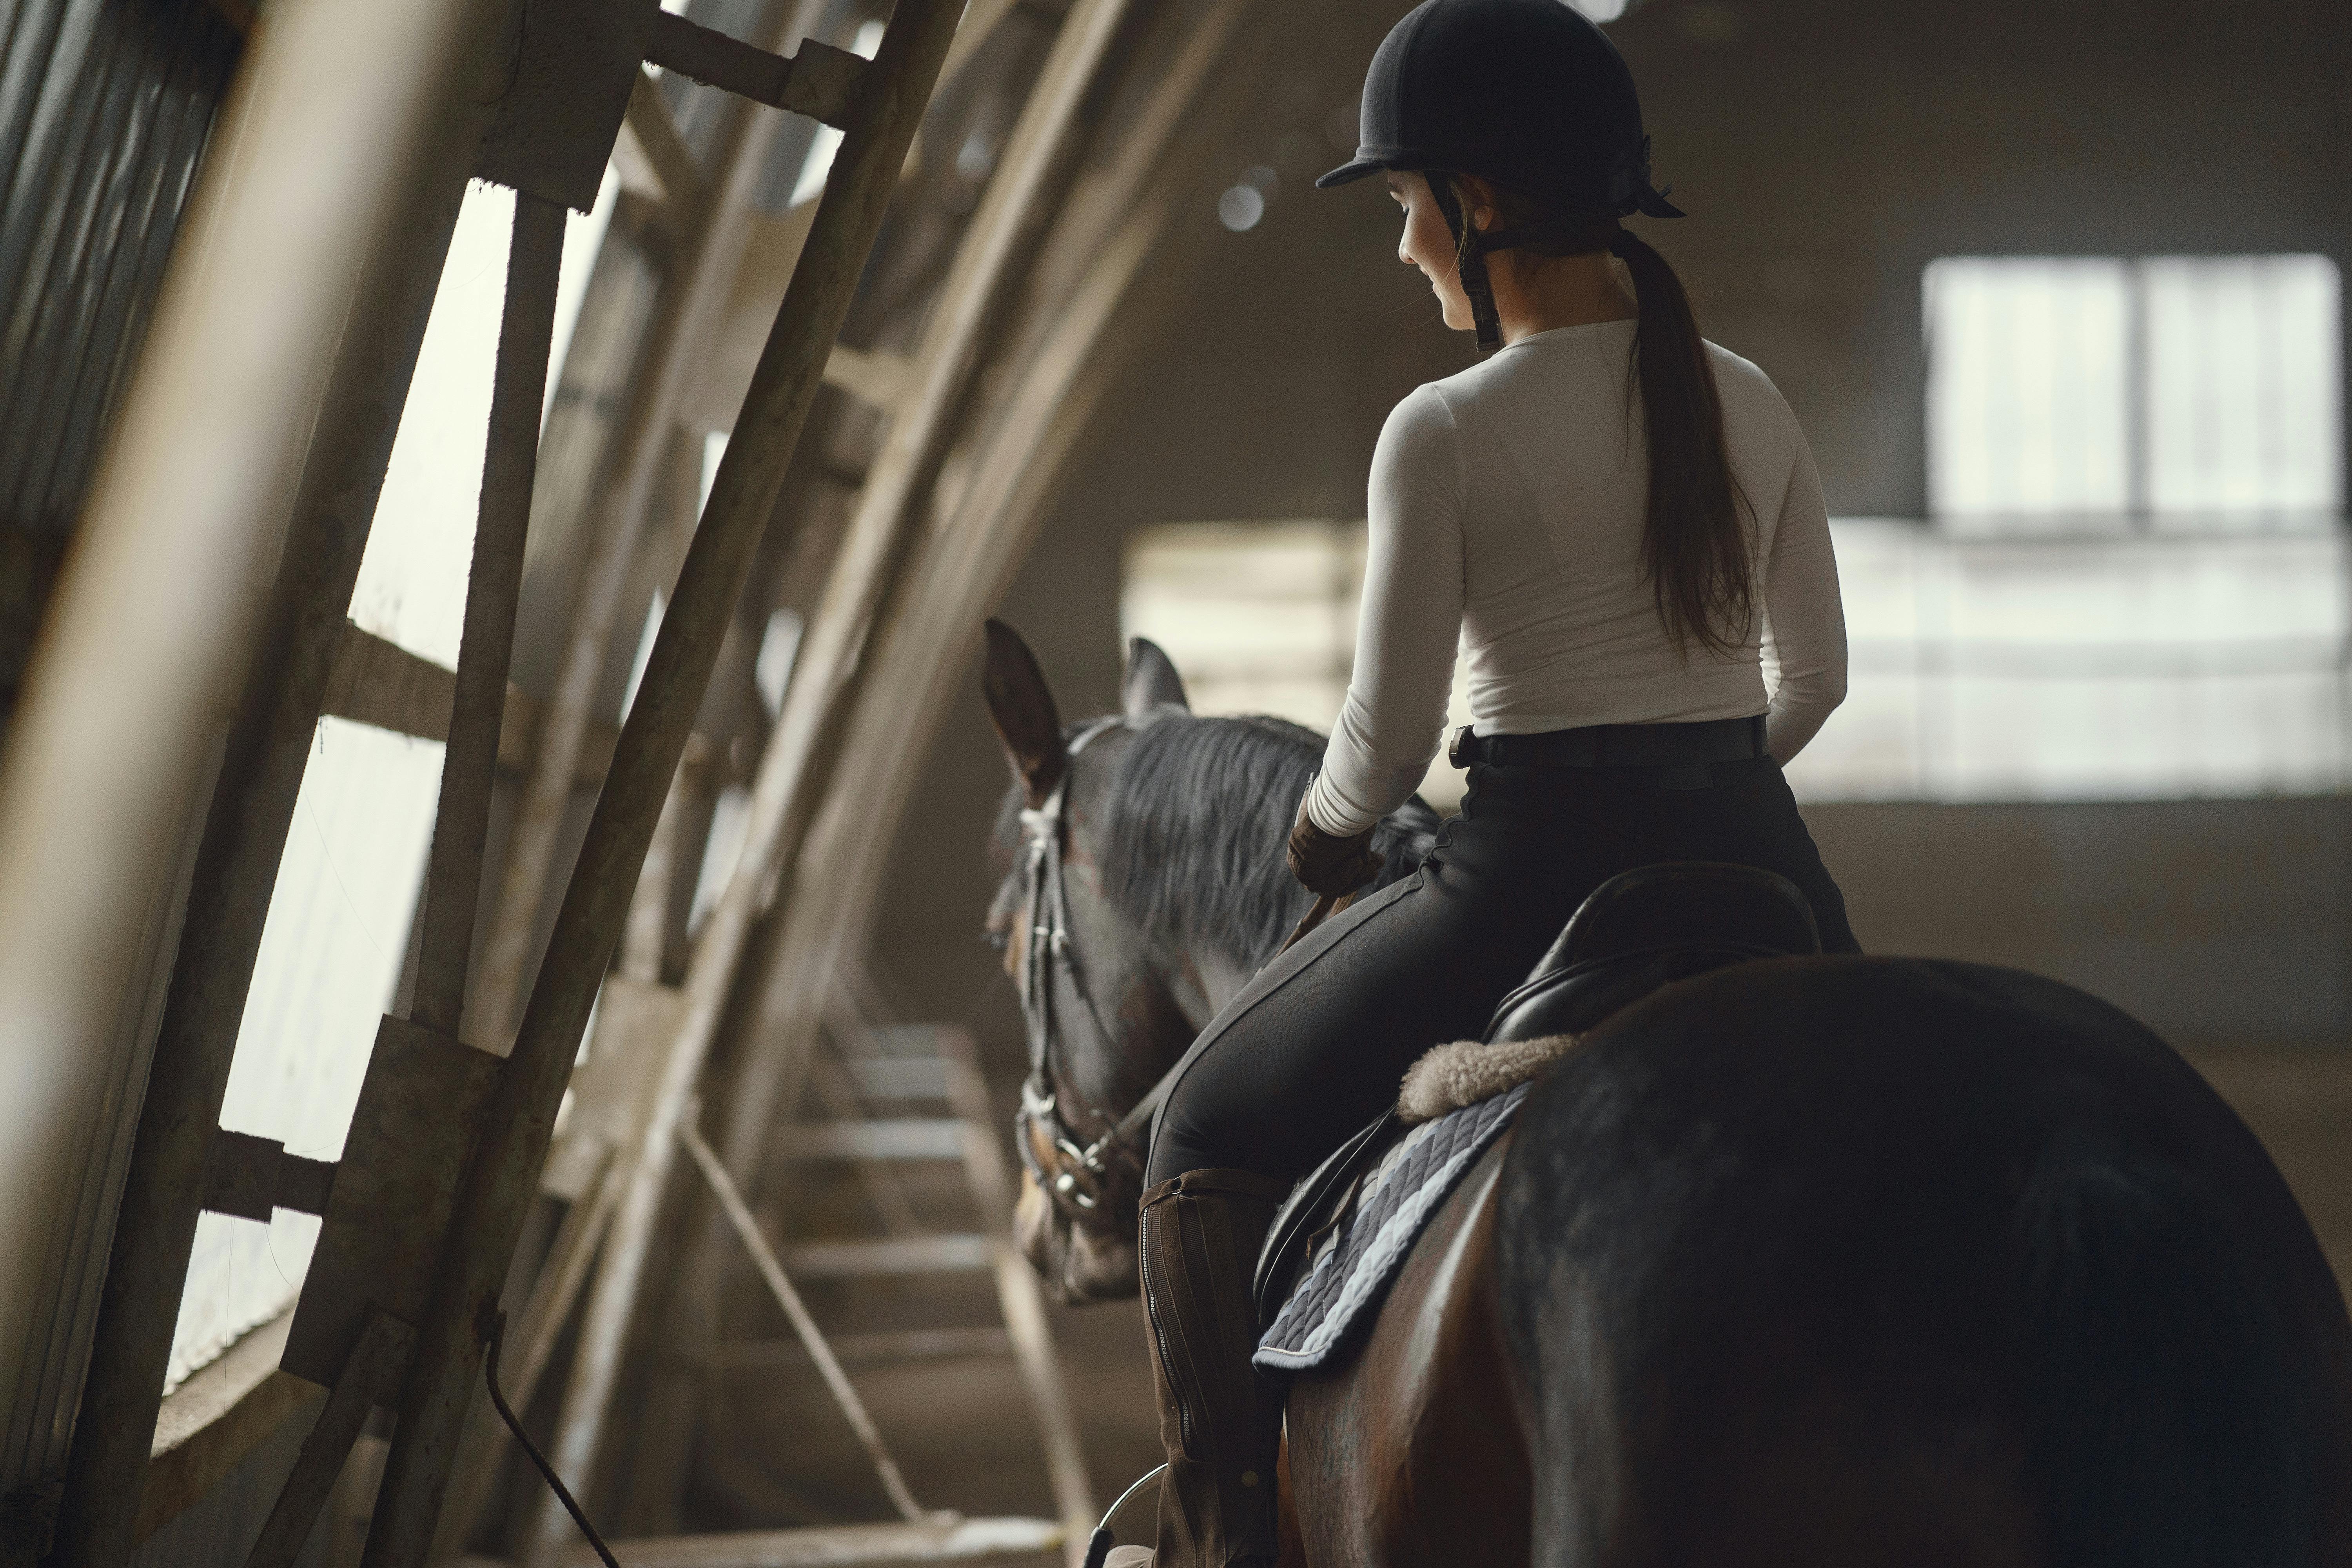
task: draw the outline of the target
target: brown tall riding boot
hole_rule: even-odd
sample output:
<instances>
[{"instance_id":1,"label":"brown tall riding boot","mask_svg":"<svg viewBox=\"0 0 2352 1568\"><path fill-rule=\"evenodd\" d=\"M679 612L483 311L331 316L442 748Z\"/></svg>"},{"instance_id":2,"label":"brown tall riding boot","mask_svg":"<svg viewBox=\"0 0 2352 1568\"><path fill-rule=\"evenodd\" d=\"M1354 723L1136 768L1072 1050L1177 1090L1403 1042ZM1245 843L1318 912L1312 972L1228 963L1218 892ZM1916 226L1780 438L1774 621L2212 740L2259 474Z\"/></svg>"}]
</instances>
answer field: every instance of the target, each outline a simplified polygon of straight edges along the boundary
<instances>
[{"instance_id":1,"label":"brown tall riding boot","mask_svg":"<svg viewBox=\"0 0 2352 1568\"><path fill-rule=\"evenodd\" d=\"M1271 1565L1277 1552L1276 1468L1283 1406L1282 1392L1250 1365L1258 1333L1251 1285L1256 1258L1286 1185L1237 1169L1192 1171L1147 1192L1142 1202L1139 1259L1163 1436L1170 1468L1161 1491L1154 1568L1226 1568L1230 1564Z\"/></svg>"}]
</instances>

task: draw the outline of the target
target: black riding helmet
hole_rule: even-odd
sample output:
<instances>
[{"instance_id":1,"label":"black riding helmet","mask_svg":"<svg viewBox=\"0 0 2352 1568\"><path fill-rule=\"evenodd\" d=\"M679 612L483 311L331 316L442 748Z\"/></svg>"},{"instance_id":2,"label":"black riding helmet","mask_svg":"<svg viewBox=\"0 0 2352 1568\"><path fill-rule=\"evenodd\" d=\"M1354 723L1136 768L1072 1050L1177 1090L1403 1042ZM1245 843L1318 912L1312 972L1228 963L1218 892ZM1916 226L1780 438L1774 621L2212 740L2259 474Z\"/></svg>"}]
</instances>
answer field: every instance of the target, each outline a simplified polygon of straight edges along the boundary
<instances>
[{"instance_id":1,"label":"black riding helmet","mask_svg":"<svg viewBox=\"0 0 2352 1568\"><path fill-rule=\"evenodd\" d=\"M1325 189L1387 170L1435 174L1430 187L1458 243L1461 279L1473 307L1480 353L1491 352L1501 341L1484 258L1486 254L1638 211L1658 218L1685 216L1650 184L1647 146L1634 83L1622 56L1600 27L1562 0L1424 0L1392 28L1372 58L1361 97L1359 147L1353 159L1316 181ZM1536 198L1557 214L1542 222L1507 231L1470 231L1444 178L1445 174L1479 176Z\"/></svg>"}]
</instances>

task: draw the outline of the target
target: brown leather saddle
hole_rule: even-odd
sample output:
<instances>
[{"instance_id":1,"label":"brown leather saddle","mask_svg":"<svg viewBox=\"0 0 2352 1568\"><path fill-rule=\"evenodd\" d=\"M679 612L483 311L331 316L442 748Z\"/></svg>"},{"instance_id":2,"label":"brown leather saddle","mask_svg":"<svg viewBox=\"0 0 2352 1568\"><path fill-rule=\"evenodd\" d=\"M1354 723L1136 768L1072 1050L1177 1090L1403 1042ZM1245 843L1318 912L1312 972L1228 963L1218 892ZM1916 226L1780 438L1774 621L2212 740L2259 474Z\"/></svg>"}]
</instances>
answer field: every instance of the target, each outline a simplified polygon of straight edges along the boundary
<instances>
[{"instance_id":1,"label":"brown leather saddle","mask_svg":"<svg viewBox=\"0 0 2352 1568\"><path fill-rule=\"evenodd\" d=\"M1494 1044L1587 1031L1623 1007L1677 981L1758 958L1815 955L1822 951L1811 906L1793 883L1771 871L1726 862L1670 862L1635 868L1608 879L1584 900L1528 979L1501 999L1482 1038ZM1300 1184L1277 1212L1256 1267L1253 1291L1261 1324L1269 1321L1288 1294L1317 1237L1339 1215L1356 1182L1407 1129L1392 1108L1346 1142Z\"/></svg>"}]
</instances>

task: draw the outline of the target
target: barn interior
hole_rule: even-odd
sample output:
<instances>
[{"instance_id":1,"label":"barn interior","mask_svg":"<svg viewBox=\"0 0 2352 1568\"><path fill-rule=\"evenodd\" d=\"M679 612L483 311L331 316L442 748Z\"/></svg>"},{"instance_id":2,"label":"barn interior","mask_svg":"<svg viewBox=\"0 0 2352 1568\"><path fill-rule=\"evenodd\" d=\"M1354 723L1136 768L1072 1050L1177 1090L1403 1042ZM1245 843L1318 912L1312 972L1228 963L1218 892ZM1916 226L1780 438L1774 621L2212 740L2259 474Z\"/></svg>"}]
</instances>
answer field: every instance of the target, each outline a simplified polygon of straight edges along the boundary
<instances>
[{"instance_id":1,"label":"barn interior","mask_svg":"<svg viewBox=\"0 0 2352 1568\"><path fill-rule=\"evenodd\" d=\"M1019 629L1070 719L1116 711L1129 637L1165 648L1201 712L1265 712L1328 729L1349 675L1370 455L1389 408L1475 358L1406 266L1384 195L1312 183L1354 147L1362 72L1402 0L13 0L0 18L0 1564L554 1564L596 1561L485 1397L460 1278L488 1281L507 1309L502 1374L515 1413L625 1563L1062 1562L1160 1448L1139 1307L1053 1303L1008 1244L1024 1035L1017 989L984 942L1008 774L978 691L983 618ZM1789 776L1866 950L2019 966L2105 997L2178 1046L2265 1141L2343 1279L2352 1258L2352 612L2341 268L2352 256L2352 14L2312 1L1864 5L1855 0L1576 0L1625 55L1680 222L1641 225L1685 280L1709 338L1768 372L1804 427L1827 489L1853 646L1851 696ZM1441 758L1423 793L1450 809L1463 785Z\"/></svg>"}]
</instances>

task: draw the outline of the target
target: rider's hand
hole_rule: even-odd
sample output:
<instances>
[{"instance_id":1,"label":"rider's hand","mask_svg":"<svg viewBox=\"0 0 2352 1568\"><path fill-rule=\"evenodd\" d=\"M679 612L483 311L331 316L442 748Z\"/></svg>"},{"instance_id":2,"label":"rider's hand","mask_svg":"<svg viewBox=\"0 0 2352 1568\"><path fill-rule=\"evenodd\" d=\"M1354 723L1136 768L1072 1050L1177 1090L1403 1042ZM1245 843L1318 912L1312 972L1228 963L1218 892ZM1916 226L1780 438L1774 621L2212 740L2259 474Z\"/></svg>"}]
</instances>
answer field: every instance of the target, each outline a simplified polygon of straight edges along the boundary
<instances>
[{"instance_id":1,"label":"rider's hand","mask_svg":"<svg viewBox=\"0 0 2352 1568\"><path fill-rule=\"evenodd\" d=\"M1375 879L1383 864L1383 858L1371 847L1372 828L1345 837L1328 833L1312 822L1303 799L1288 840L1286 860L1293 876L1310 890L1321 896L1334 897L1352 891Z\"/></svg>"}]
</instances>

